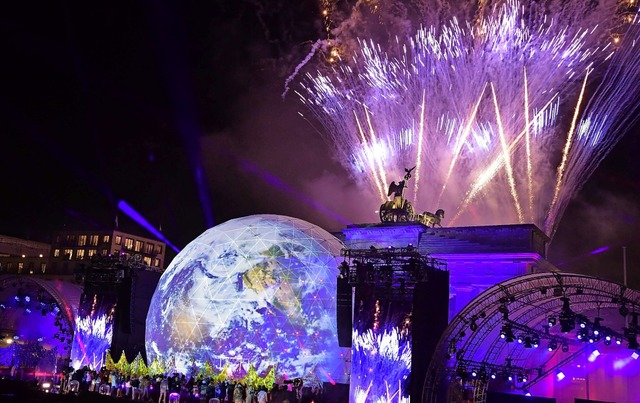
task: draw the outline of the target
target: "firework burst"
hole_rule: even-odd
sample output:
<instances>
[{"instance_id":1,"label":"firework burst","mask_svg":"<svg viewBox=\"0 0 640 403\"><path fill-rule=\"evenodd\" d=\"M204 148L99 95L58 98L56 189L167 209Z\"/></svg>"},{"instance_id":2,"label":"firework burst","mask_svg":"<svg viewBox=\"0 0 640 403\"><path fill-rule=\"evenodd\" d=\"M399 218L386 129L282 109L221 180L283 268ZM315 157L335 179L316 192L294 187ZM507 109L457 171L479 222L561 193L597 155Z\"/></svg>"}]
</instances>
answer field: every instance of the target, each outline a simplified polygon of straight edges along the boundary
<instances>
[{"instance_id":1,"label":"firework burst","mask_svg":"<svg viewBox=\"0 0 640 403\"><path fill-rule=\"evenodd\" d=\"M341 43L339 35L347 24L333 23L330 53L343 55L338 60L304 76L296 92L314 119L320 122L338 160L351 172L361 186L386 201L388 182L402 178L403 168L416 166L414 176L405 195L420 209L445 208L449 225L535 223L551 237L567 204L634 120L633 110L637 107L640 82L636 67L640 57L635 41L638 29L629 5L606 1L587 6L581 2L505 2L480 2L442 20L448 22L426 21L411 37L393 37L383 45L367 39ZM384 13L384 3L376 0L375 5L375 13Z\"/></svg>"}]
</instances>

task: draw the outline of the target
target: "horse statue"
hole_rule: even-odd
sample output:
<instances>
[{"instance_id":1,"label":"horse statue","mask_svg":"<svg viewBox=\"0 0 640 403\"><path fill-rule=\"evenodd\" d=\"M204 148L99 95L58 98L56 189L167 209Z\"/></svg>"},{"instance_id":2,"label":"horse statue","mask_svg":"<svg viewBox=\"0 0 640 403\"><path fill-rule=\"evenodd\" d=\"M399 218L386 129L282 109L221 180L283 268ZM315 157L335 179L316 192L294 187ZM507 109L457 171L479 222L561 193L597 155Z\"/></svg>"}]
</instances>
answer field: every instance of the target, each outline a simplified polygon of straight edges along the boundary
<instances>
[{"instance_id":1,"label":"horse statue","mask_svg":"<svg viewBox=\"0 0 640 403\"><path fill-rule=\"evenodd\" d=\"M417 215L417 221L425 225L433 228L437 226L442 228L441 222L445 214L443 209L438 209L435 213L427 212L422 213Z\"/></svg>"}]
</instances>

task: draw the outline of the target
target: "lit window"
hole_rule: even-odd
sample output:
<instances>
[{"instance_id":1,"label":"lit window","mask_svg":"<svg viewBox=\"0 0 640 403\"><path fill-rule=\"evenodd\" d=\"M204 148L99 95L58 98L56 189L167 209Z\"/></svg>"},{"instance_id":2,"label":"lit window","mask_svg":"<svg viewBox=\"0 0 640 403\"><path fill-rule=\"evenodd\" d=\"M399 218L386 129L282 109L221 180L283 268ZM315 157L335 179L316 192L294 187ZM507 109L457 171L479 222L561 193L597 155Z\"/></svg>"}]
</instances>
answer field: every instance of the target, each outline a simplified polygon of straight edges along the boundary
<instances>
[{"instance_id":1,"label":"lit window","mask_svg":"<svg viewBox=\"0 0 640 403\"><path fill-rule=\"evenodd\" d=\"M122 241L122 237L120 235L116 235L115 238L115 243L116 245L120 245Z\"/></svg>"},{"instance_id":2,"label":"lit window","mask_svg":"<svg viewBox=\"0 0 640 403\"><path fill-rule=\"evenodd\" d=\"M109 243L110 241L110 235L103 235L103 239L102 242L105 243Z\"/></svg>"},{"instance_id":3,"label":"lit window","mask_svg":"<svg viewBox=\"0 0 640 403\"><path fill-rule=\"evenodd\" d=\"M60 249L54 249L54 251L53 256L56 257L60 257Z\"/></svg>"},{"instance_id":4,"label":"lit window","mask_svg":"<svg viewBox=\"0 0 640 403\"><path fill-rule=\"evenodd\" d=\"M97 254L97 250L95 249L89 249L88 252L88 257L90 258Z\"/></svg>"},{"instance_id":5,"label":"lit window","mask_svg":"<svg viewBox=\"0 0 640 403\"><path fill-rule=\"evenodd\" d=\"M151 266L151 258L147 256L146 255L143 259L144 264L147 266Z\"/></svg>"},{"instance_id":6,"label":"lit window","mask_svg":"<svg viewBox=\"0 0 640 403\"><path fill-rule=\"evenodd\" d=\"M85 246L87 241L87 235L79 235L78 238L78 246Z\"/></svg>"},{"instance_id":7,"label":"lit window","mask_svg":"<svg viewBox=\"0 0 640 403\"><path fill-rule=\"evenodd\" d=\"M155 244L151 243L147 242L145 246L145 253L147 254L151 254L153 253L154 245Z\"/></svg>"},{"instance_id":8,"label":"lit window","mask_svg":"<svg viewBox=\"0 0 640 403\"><path fill-rule=\"evenodd\" d=\"M71 249L64 249L64 256L65 260L71 260L73 256L73 250Z\"/></svg>"},{"instance_id":9,"label":"lit window","mask_svg":"<svg viewBox=\"0 0 640 403\"><path fill-rule=\"evenodd\" d=\"M98 245L99 237L98 235L91 235L89 241L91 246L96 246Z\"/></svg>"},{"instance_id":10,"label":"lit window","mask_svg":"<svg viewBox=\"0 0 640 403\"><path fill-rule=\"evenodd\" d=\"M155 245L154 253L157 254L161 254L162 252L162 246L160 245Z\"/></svg>"},{"instance_id":11,"label":"lit window","mask_svg":"<svg viewBox=\"0 0 640 403\"><path fill-rule=\"evenodd\" d=\"M158 258L154 258L153 261L153 266L155 267L159 267L160 263L160 260Z\"/></svg>"},{"instance_id":12,"label":"lit window","mask_svg":"<svg viewBox=\"0 0 640 403\"><path fill-rule=\"evenodd\" d=\"M41 263L40 265L40 269L41 273L45 273L46 271L46 265L47 267L46 263Z\"/></svg>"},{"instance_id":13,"label":"lit window","mask_svg":"<svg viewBox=\"0 0 640 403\"><path fill-rule=\"evenodd\" d=\"M141 252L142 250L143 243L142 241L136 240L135 242L135 246L134 248L135 252Z\"/></svg>"},{"instance_id":14,"label":"lit window","mask_svg":"<svg viewBox=\"0 0 640 403\"><path fill-rule=\"evenodd\" d=\"M18 262L18 273L22 273L22 271L24 268L24 263L22 262Z\"/></svg>"},{"instance_id":15,"label":"lit window","mask_svg":"<svg viewBox=\"0 0 640 403\"><path fill-rule=\"evenodd\" d=\"M85 250L83 249L78 249L76 252L76 259L79 260L83 260L85 255Z\"/></svg>"},{"instance_id":16,"label":"lit window","mask_svg":"<svg viewBox=\"0 0 640 403\"><path fill-rule=\"evenodd\" d=\"M133 249L133 245L134 241L132 238L127 238L125 239L124 248L126 250L131 250Z\"/></svg>"},{"instance_id":17,"label":"lit window","mask_svg":"<svg viewBox=\"0 0 640 403\"><path fill-rule=\"evenodd\" d=\"M109 254L108 249L102 249L102 254L103 256L107 256Z\"/></svg>"}]
</instances>

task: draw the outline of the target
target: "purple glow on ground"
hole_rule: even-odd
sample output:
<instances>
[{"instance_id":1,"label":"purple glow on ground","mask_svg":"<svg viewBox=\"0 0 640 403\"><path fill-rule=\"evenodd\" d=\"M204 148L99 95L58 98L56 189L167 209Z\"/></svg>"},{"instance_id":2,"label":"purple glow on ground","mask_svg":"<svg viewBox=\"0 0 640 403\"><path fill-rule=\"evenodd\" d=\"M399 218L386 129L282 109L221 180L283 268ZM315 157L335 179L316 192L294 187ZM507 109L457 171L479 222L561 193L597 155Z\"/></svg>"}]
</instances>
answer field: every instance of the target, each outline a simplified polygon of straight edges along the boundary
<instances>
[{"instance_id":1,"label":"purple glow on ground","mask_svg":"<svg viewBox=\"0 0 640 403\"><path fill-rule=\"evenodd\" d=\"M120 200L118 203L118 208L127 215L141 225L151 233L158 239L165 243L170 247L176 252L179 253L180 251L177 247L172 244L162 233L154 228L149 222L124 200Z\"/></svg>"}]
</instances>

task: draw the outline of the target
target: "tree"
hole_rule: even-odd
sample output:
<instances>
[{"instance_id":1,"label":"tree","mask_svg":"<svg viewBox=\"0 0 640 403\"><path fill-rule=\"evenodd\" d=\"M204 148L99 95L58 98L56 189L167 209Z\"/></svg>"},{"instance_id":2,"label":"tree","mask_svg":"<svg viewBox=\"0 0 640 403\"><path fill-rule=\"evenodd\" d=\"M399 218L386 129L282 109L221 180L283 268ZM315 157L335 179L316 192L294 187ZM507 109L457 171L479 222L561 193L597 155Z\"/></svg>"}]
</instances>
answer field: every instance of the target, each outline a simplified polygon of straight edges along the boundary
<instances>
[{"instance_id":1,"label":"tree","mask_svg":"<svg viewBox=\"0 0 640 403\"><path fill-rule=\"evenodd\" d=\"M131 368L129 363L126 357L124 350L123 349L121 356L119 360L115 365L117 370L122 374L126 375L130 375L130 372Z\"/></svg>"},{"instance_id":2,"label":"tree","mask_svg":"<svg viewBox=\"0 0 640 403\"><path fill-rule=\"evenodd\" d=\"M164 375L165 373L165 364L163 359L156 356L148 368L149 372L150 375L155 376L160 375Z\"/></svg>"},{"instance_id":3,"label":"tree","mask_svg":"<svg viewBox=\"0 0 640 403\"><path fill-rule=\"evenodd\" d=\"M131 364L131 371L130 369L131 375L133 375L139 377L144 376L149 374L149 370L144 361L140 352L139 352L137 356L136 356Z\"/></svg>"},{"instance_id":4,"label":"tree","mask_svg":"<svg viewBox=\"0 0 640 403\"><path fill-rule=\"evenodd\" d=\"M212 377L214 376L214 372L213 367L208 359L201 368L198 374L201 378L207 378Z\"/></svg>"},{"instance_id":5,"label":"tree","mask_svg":"<svg viewBox=\"0 0 640 403\"><path fill-rule=\"evenodd\" d=\"M111 354L110 350L106 350L105 368L110 371L112 371L116 369L116 366Z\"/></svg>"}]
</instances>

